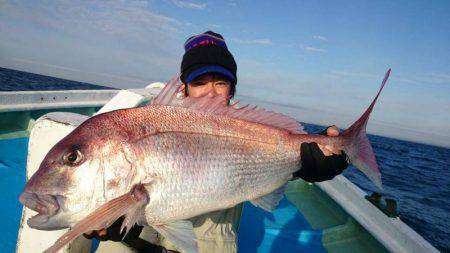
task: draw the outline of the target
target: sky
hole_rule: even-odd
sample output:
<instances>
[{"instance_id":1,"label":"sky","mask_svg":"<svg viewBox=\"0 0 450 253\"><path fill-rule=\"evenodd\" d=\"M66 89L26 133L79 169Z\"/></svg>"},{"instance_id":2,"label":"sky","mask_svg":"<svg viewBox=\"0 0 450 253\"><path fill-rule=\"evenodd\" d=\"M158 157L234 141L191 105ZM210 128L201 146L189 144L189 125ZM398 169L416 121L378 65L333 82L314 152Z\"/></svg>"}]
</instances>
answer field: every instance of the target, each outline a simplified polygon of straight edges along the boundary
<instances>
[{"instance_id":1,"label":"sky","mask_svg":"<svg viewBox=\"0 0 450 253\"><path fill-rule=\"evenodd\" d=\"M193 1L174 0L156 1L78 1L70 0L48 1L0 1L0 66L40 74L120 88L143 87L151 82L168 80L179 73L184 41L190 36L210 30L222 34L238 65L237 98L285 113L303 122L346 128L359 117L374 97L386 71L392 67L392 74L369 121L368 133L450 147L450 1L275 1L226 0L222 1L197 0Z\"/></svg>"}]
</instances>

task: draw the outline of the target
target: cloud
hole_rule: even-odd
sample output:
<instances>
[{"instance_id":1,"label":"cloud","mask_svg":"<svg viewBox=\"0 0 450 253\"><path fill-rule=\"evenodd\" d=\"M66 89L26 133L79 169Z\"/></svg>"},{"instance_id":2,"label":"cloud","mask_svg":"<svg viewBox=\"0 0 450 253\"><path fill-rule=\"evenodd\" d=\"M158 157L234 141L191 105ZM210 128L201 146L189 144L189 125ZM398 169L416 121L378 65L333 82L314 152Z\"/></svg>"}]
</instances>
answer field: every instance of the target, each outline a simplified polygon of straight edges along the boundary
<instances>
[{"instance_id":1,"label":"cloud","mask_svg":"<svg viewBox=\"0 0 450 253\"><path fill-rule=\"evenodd\" d=\"M237 3L233 0L229 1L226 3L230 6L235 7L237 6Z\"/></svg>"},{"instance_id":2,"label":"cloud","mask_svg":"<svg viewBox=\"0 0 450 253\"><path fill-rule=\"evenodd\" d=\"M258 39L251 41L256 44L267 45L271 45L273 44L271 40L267 39Z\"/></svg>"},{"instance_id":3,"label":"cloud","mask_svg":"<svg viewBox=\"0 0 450 253\"><path fill-rule=\"evenodd\" d=\"M195 9L205 9L207 5L206 3L195 3L187 1L177 0L172 0L172 1L176 6L180 8Z\"/></svg>"},{"instance_id":4,"label":"cloud","mask_svg":"<svg viewBox=\"0 0 450 253\"><path fill-rule=\"evenodd\" d=\"M271 45L274 43L271 40L266 38L262 39L245 40L236 38L231 38L230 40L237 43L244 44L252 44L267 45Z\"/></svg>"},{"instance_id":5,"label":"cloud","mask_svg":"<svg viewBox=\"0 0 450 253\"><path fill-rule=\"evenodd\" d=\"M318 35L315 35L311 37L314 39L324 41L328 41L326 37Z\"/></svg>"},{"instance_id":6,"label":"cloud","mask_svg":"<svg viewBox=\"0 0 450 253\"><path fill-rule=\"evenodd\" d=\"M402 83L420 85L428 84L435 85L450 85L450 75L446 74L434 73L426 73L422 74L418 74L412 75L408 77L393 77L393 80L398 81L396 82Z\"/></svg>"},{"instance_id":7,"label":"cloud","mask_svg":"<svg viewBox=\"0 0 450 253\"><path fill-rule=\"evenodd\" d=\"M390 81L401 84L418 85L450 85L450 75L446 74L438 73L419 73L406 77L401 75L395 74L390 77ZM351 77L374 78L380 78L379 74L372 74L364 72L357 72L337 70L330 70L329 75L336 77Z\"/></svg>"},{"instance_id":8,"label":"cloud","mask_svg":"<svg viewBox=\"0 0 450 253\"><path fill-rule=\"evenodd\" d=\"M76 72L82 72L81 70L73 68L57 65L51 64L35 61L30 60L26 59L18 58L11 58L11 60L16 62L30 64L38 65L42 65L45 66L59 69L64 70Z\"/></svg>"},{"instance_id":9,"label":"cloud","mask_svg":"<svg viewBox=\"0 0 450 253\"><path fill-rule=\"evenodd\" d=\"M330 73L330 75L334 76L347 77L366 77L370 78L377 77L377 75L367 73L359 72L342 71L340 70L331 70Z\"/></svg>"},{"instance_id":10,"label":"cloud","mask_svg":"<svg viewBox=\"0 0 450 253\"><path fill-rule=\"evenodd\" d=\"M19 58L11 58L12 61L33 65L43 66L48 67L52 69L57 69L70 72L73 72L77 74L81 74L86 75L86 74L91 75L105 77L110 79L114 79L118 81L132 82L135 83L146 84L149 82L147 81L136 78L127 76L116 75L114 74L94 72L87 72L87 71L69 67L58 65L42 62Z\"/></svg>"},{"instance_id":11,"label":"cloud","mask_svg":"<svg viewBox=\"0 0 450 253\"><path fill-rule=\"evenodd\" d=\"M178 32L181 22L171 17L159 14L151 10L151 6L145 1L74 1L62 0L49 5L20 2L9 4L9 11L11 11L11 18L16 20L21 18L24 22L33 22L38 28L51 29L68 33L78 33L83 32L87 34L99 32L115 35L119 35L136 37L140 37L148 35L150 31L164 34ZM0 11L4 14L9 15L5 11ZM34 15L29 15L30 11Z\"/></svg>"},{"instance_id":12,"label":"cloud","mask_svg":"<svg viewBox=\"0 0 450 253\"><path fill-rule=\"evenodd\" d=\"M441 84L450 84L450 75L446 74L431 73L424 77L430 82Z\"/></svg>"},{"instance_id":13,"label":"cloud","mask_svg":"<svg viewBox=\"0 0 450 253\"><path fill-rule=\"evenodd\" d=\"M326 53L327 51L327 50L320 48L310 46L306 46L302 45L300 46L303 50L307 51L316 52L322 53Z\"/></svg>"},{"instance_id":14,"label":"cloud","mask_svg":"<svg viewBox=\"0 0 450 253\"><path fill-rule=\"evenodd\" d=\"M142 80L165 80L179 71L179 63L183 40L181 31L185 31L186 25L175 18L159 13L151 1L140 1L136 0L124 1L77 1L62 0L47 4L43 4L32 1L23 1L5 2L1 4L0 13L1 52L3 59L12 58L28 59L45 64L41 65L22 62L29 72L40 73L47 71L50 75L75 80L106 84L118 87L135 87L142 84ZM9 62L11 67L21 68L20 62ZM88 73L84 75L78 72L63 68L70 68ZM121 77L138 77L133 80ZM110 73L117 76L113 78Z\"/></svg>"},{"instance_id":15,"label":"cloud","mask_svg":"<svg viewBox=\"0 0 450 253\"><path fill-rule=\"evenodd\" d=\"M214 24L208 24L208 27L215 28L213 29L218 29L224 27L222 25Z\"/></svg>"}]
</instances>

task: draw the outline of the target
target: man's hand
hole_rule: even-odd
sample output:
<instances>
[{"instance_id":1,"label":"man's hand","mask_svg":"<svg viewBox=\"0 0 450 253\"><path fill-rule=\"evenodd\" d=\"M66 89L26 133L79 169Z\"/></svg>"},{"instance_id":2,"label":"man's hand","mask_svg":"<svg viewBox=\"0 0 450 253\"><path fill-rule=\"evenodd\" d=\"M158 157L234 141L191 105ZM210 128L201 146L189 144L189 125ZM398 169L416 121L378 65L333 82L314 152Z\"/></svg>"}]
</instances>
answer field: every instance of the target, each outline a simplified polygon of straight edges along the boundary
<instances>
[{"instance_id":1,"label":"man's hand","mask_svg":"<svg viewBox=\"0 0 450 253\"><path fill-rule=\"evenodd\" d=\"M84 232L84 236L88 239L91 239L95 237L97 239L101 241L105 241L109 239L107 237L106 239L107 231L106 229L101 229L103 230L96 230L85 233Z\"/></svg>"},{"instance_id":2,"label":"man's hand","mask_svg":"<svg viewBox=\"0 0 450 253\"><path fill-rule=\"evenodd\" d=\"M120 230L124 218L122 217L117 220L109 227L104 229L92 231L83 234L88 239L96 238L97 239L101 241L105 241L109 240L114 241L122 241L123 236L124 238L125 230L122 234ZM126 236L134 235L135 234L139 235L142 229L142 227L135 225L130 231L130 233Z\"/></svg>"},{"instance_id":3,"label":"man's hand","mask_svg":"<svg viewBox=\"0 0 450 253\"><path fill-rule=\"evenodd\" d=\"M83 234L87 239L95 238L101 241L105 241L109 240L118 242L121 241L126 244L132 248L137 252L143 252L166 253L179 253L179 252L168 250L161 246L153 244L147 241L140 238L139 236L141 232L143 227L136 224L132 227L128 234L124 238L124 232L120 234L120 229L124 218L122 217L116 221L109 227L105 229L97 230L88 232Z\"/></svg>"},{"instance_id":4,"label":"man's hand","mask_svg":"<svg viewBox=\"0 0 450 253\"><path fill-rule=\"evenodd\" d=\"M338 151L332 152L332 147L319 145L316 143L301 143L301 162L302 168L293 174L294 179L299 177L308 182L318 182L333 179L337 175L341 174L348 166L345 153ZM339 136L339 130L336 126L332 126L320 133L329 136Z\"/></svg>"},{"instance_id":5,"label":"man's hand","mask_svg":"<svg viewBox=\"0 0 450 253\"><path fill-rule=\"evenodd\" d=\"M330 136L334 137L339 136L339 129L335 126L334 125L329 127L323 133L329 136ZM332 148L328 146L324 146L319 144L318 145L320 149L323 153L325 156L329 156L333 155ZM337 153L336 154L340 155L342 152L340 151Z\"/></svg>"}]
</instances>

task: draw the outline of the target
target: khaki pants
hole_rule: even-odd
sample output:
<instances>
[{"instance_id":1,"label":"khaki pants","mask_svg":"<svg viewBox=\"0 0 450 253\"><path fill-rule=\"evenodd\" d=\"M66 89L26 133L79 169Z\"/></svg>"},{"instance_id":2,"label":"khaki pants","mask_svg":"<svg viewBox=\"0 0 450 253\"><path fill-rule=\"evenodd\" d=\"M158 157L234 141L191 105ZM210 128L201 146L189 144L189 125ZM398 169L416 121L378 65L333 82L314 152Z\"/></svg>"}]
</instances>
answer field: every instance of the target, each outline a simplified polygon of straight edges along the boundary
<instances>
[{"instance_id":1,"label":"khaki pants","mask_svg":"<svg viewBox=\"0 0 450 253\"><path fill-rule=\"evenodd\" d=\"M214 252L233 253L237 253L237 235L243 204L240 204L235 207L228 209L213 212L189 219L192 221L197 240L198 247L201 253ZM167 240L157 233L153 228L146 226L141 233L140 238L148 241L154 244L158 244L170 250L177 250L172 243ZM106 242L101 242L96 252L101 253L105 252L120 253L136 252L132 248L123 243L108 241Z\"/></svg>"}]
</instances>

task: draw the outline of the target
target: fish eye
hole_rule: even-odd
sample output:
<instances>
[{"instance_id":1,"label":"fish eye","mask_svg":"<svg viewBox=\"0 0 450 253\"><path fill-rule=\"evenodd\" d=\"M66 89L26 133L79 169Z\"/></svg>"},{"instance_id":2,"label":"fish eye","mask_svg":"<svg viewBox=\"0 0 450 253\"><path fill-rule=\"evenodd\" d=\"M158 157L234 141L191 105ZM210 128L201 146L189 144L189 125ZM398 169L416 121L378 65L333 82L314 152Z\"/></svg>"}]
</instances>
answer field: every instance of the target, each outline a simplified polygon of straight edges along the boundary
<instances>
[{"instance_id":1,"label":"fish eye","mask_svg":"<svg viewBox=\"0 0 450 253\"><path fill-rule=\"evenodd\" d=\"M80 163L82 161L83 157L82 153L78 150L75 150L70 152L65 155L64 155L63 159L65 164L72 165L76 165Z\"/></svg>"}]
</instances>

